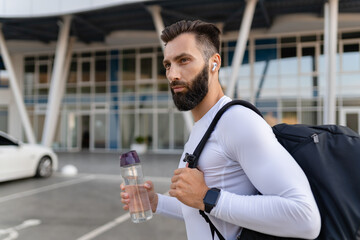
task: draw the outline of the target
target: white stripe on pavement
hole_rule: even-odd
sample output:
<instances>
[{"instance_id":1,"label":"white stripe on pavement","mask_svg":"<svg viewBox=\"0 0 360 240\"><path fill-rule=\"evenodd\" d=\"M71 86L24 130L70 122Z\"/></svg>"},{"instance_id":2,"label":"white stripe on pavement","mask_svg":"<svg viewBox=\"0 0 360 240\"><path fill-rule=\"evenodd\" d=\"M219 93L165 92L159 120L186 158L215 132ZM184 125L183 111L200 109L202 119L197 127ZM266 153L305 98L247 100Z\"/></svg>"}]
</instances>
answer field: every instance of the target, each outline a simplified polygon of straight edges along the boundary
<instances>
[{"instance_id":1,"label":"white stripe on pavement","mask_svg":"<svg viewBox=\"0 0 360 240\"><path fill-rule=\"evenodd\" d=\"M126 221L130 218L130 214L128 213L127 213L123 215L110 222L107 223L102 226L77 239L78 240L89 240L93 239L98 236L109 230ZM167 192L163 194L168 196L168 192Z\"/></svg>"},{"instance_id":2,"label":"white stripe on pavement","mask_svg":"<svg viewBox=\"0 0 360 240\"><path fill-rule=\"evenodd\" d=\"M96 177L92 176L94 175L90 175L79 179L71 180L46 186L35 189L22 192L10 195L3 197L0 198L0 203L3 203L11 200L25 197L37 194L38 193L39 193L56 189L68 186L85 182L92 180Z\"/></svg>"},{"instance_id":3,"label":"white stripe on pavement","mask_svg":"<svg viewBox=\"0 0 360 240\"><path fill-rule=\"evenodd\" d=\"M130 218L130 214L128 213L127 213L108 223L96 229L81 237L76 240L89 240L94 238L107 231L121 223L126 221Z\"/></svg>"}]
</instances>

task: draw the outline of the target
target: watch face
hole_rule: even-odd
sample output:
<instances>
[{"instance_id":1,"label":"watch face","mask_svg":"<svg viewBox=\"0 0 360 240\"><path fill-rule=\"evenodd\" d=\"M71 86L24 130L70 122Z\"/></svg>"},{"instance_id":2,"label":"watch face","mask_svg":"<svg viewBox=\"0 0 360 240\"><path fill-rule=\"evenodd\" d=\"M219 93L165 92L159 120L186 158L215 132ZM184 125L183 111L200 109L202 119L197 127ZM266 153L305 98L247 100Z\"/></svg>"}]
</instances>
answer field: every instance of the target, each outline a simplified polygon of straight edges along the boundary
<instances>
[{"instance_id":1,"label":"watch face","mask_svg":"<svg viewBox=\"0 0 360 240\"><path fill-rule=\"evenodd\" d=\"M217 200L218 200L219 192L213 191L214 190L209 190L206 195L205 199L204 200L205 203L213 205L216 204Z\"/></svg>"}]
</instances>

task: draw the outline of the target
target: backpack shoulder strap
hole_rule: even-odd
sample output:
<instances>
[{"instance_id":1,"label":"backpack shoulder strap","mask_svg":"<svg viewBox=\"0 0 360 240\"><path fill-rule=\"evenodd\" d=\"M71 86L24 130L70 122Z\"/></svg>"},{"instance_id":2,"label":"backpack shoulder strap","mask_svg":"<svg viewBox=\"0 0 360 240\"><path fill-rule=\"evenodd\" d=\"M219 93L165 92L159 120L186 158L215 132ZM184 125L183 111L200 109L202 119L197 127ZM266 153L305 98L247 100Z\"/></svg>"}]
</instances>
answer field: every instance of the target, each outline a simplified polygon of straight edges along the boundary
<instances>
[{"instance_id":1,"label":"backpack shoulder strap","mask_svg":"<svg viewBox=\"0 0 360 240\"><path fill-rule=\"evenodd\" d=\"M193 154L187 154L184 160L185 161L189 162L189 167L191 168L195 168L197 167L198 159L205 145L211 134L215 128L217 123L225 111L234 105L240 105L248 108L252 110L262 117L261 113L255 106L248 102L243 100L234 100L226 104L219 110L215 116L206 132L197 146Z\"/></svg>"},{"instance_id":2,"label":"backpack shoulder strap","mask_svg":"<svg viewBox=\"0 0 360 240\"><path fill-rule=\"evenodd\" d=\"M189 168L196 168L197 166L199 157L206 143L214 129L217 123L225 111L229 108L234 105L241 105L248 108L252 110L262 117L261 113L255 106L248 102L243 100L234 100L226 104L219 110L215 116L206 132L197 146L193 154L190 154L186 153L184 161L187 161L189 164ZM199 210L200 215L204 218L207 223L209 224L212 236L213 240L215 232L217 234L219 239L221 240L225 240L225 239L220 232L214 225L206 214L201 210Z\"/></svg>"}]
</instances>

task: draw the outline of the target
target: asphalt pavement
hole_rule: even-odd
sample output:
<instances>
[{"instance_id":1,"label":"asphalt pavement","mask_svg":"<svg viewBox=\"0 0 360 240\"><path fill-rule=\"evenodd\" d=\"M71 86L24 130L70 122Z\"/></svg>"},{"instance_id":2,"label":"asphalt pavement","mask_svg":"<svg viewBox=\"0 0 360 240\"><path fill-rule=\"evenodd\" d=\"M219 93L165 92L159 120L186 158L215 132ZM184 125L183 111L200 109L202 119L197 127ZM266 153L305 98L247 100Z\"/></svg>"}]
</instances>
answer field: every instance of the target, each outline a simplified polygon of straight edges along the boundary
<instances>
[{"instance_id":1,"label":"asphalt pavement","mask_svg":"<svg viewBox=\"0 0 360 240\"><path fill-rule=\"evenodd\" d=\"M0 183L0 240L105 240L113 240L117 239L126 240L140 240L144 239L165 240L186 240L186 235L184 222L156 215L149 221L138 224L132 223L127 212L122 209L119 186L121 182L119 166L119 153L96 153L82 152L80 153L58 153L59 159L59 169L52 177L45 179L30 178ZM173 170L177 167L180 155L162 154L148 154L140 156L146 178L153 181L157 192L164 193L168 191ZM64 175L61 170L67 165L71 165L77 167L78 173L72 176Z\"/></svg>"}]
</instances>

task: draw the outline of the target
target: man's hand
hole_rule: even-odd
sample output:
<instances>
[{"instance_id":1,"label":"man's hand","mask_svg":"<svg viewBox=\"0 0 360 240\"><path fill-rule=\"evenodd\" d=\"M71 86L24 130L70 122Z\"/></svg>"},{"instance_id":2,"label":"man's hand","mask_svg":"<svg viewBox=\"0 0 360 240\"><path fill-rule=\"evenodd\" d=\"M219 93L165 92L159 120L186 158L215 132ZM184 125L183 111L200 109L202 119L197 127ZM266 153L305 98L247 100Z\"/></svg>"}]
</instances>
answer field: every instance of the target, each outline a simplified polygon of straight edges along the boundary
<instances>
[{"instance_id":1,"label":"man's hand","mask_svg":"<svg viewBox=\"0 0 360 240\"><path fill-rule=\"evenodd\" d=\"M209 189L205 182L203 173L195 168L179 168L174 171L174 175L171 180L172 182L169 193L171 197L175 197L184 204L197 209L204 210L205 207L203 201L204 196L205 197L206 193Z\"/></svg>"},{"instance_id":2,"label":"man's hand","mask_svg":"<svg viewBox=\"0 0 360 240\"><path fill-rule=\"evenodd\" d=\"M158 203L158 197L156 193L155 194L154 186L152 182L153 181L146 181L144 185L148 193L150 204L153 212L155 213ZM129 210L129 205L130 201L129 194L125 192L125 185L121 183L120 187L122 191L120 195L121 197L121 202L124 204L123 209L127 211Z\"/></svg>"}]
</instances>

